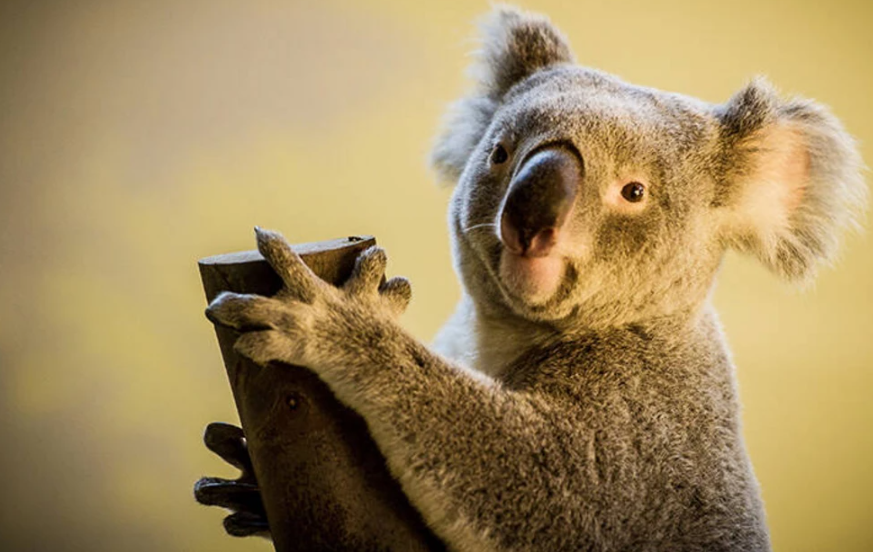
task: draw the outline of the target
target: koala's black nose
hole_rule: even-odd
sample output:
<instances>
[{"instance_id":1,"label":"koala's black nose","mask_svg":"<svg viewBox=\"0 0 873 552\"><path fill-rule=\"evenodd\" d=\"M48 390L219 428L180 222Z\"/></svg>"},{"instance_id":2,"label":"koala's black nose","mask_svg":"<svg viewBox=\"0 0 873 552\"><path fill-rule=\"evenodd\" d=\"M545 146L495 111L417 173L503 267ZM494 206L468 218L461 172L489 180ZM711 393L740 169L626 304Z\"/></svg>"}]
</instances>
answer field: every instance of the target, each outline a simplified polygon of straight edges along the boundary
<instances>
[{"instance_id":1,"label":"koala's black nose","mask_svg":"<svg viewBox=\"0 0 873 552\"><path fill-rule=\"evenodd\" d=\"M559 231L564 224L573 205L583 170L582 162L578 155L564 147L555 146L540 150L526 160L511 181L501 217L500 235L505 246L516 254L534 257L547 255L557 241Z\"/></svg>"}]
</instances>

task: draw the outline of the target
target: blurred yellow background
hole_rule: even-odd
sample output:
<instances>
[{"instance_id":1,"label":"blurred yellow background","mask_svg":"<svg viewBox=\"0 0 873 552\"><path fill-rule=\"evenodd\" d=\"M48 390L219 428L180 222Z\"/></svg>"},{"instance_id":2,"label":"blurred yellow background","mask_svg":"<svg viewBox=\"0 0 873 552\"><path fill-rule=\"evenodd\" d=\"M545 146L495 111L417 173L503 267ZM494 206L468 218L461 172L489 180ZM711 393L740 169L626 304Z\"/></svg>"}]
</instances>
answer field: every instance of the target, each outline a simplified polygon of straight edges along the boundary
<instances>
[{"instance_id":1,"label":"blurred yellow background","mask_svg":"<svg viewBox=\"0 0 873 552\"><path fill-rule=\"evenodd\" d=\"M310 241L361 233L375 234L391 255L390 273L411 277L416 295L403 323L420 338L429 339L451 310L459 292L450 264L445 215L449 190L436 186L425 159L444 105L464 91L473 18L489 8L485 1L247 2L106 1L3 2L0 10L0 465L4 486L0 503L0 546L4 550L267 550L266 542L233 540L222 533L220 510L196 506L190 488L199 475L234 473L200 444L202 428L212 420L237 420L212 329L201 313L205 305L195 261L202 256L253 247L253 225L279 229L292 241ZM814 288L801 294L780 283L751 260L729 255L715 295L739 368L747 442L763 489L774 546L781 551L873 550L873 253L868 236L850 236L837 269L824 271ZM581 63L601 68L635 82L720 102L754 74L765 73L782 88L827 102L861 142L865 159L873 163L873 2L864 1L530 1L523 6L547 13L568 34Z\"/></svg>"}]
</instances>

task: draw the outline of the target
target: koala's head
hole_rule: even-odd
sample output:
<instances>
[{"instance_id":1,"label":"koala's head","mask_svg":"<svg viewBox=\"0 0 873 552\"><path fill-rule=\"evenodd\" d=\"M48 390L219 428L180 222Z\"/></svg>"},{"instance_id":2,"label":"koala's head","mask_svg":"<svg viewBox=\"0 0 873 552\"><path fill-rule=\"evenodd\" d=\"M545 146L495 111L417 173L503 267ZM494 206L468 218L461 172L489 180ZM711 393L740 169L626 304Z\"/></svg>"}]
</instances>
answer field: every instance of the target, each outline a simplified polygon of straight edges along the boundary
<instances>
[{"instance_id":1,"label":"koala's head","mask_svg":"<svg viewBox=\"0 0 873 552\"><path fill-rule=\"evenodd\" d=\"M756 254L771 270L790 280L809 280L819 263L833 258L840 232L866 204L859 158L851 138L823 107L803 99L782 100L764 80L753 81L724 104L713 105L684 96L631 85L609 75L575 65L566 39L543 17L500 7L485 20L483 46L474 69L478 87L452 107L444 131L434 148L433 163L444 179L457 182L450 210L456 264L467 289L480 308L509 310L526 319L554 322L568 320L591 326L625 324L693 310L705 300L726 247Z\"/></svg>"}]
</instances>

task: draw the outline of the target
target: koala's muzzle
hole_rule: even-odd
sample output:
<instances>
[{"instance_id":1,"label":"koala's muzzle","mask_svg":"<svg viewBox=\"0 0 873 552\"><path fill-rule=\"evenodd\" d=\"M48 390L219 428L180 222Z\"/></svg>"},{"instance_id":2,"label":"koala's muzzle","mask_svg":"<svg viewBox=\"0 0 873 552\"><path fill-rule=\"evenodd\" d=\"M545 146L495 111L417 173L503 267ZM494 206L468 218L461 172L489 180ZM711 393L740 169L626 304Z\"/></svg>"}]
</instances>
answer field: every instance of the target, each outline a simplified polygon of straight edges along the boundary
<instances>
[{"instance_id":1,"label":"koala's muzzle","mask_svg":"<svg viewBox=\"0 0 873 552\"><path fill-rule=\"evenodd\" d=\"M525 160L511 181L500 219L500 235L505 247L515 254L532 257L540 257L548 254L557 241L559 231L566 221L574 202L583 171L582 161L576 153L561 146L552 146L538 150Z\"/></svg>"}]
</instances>

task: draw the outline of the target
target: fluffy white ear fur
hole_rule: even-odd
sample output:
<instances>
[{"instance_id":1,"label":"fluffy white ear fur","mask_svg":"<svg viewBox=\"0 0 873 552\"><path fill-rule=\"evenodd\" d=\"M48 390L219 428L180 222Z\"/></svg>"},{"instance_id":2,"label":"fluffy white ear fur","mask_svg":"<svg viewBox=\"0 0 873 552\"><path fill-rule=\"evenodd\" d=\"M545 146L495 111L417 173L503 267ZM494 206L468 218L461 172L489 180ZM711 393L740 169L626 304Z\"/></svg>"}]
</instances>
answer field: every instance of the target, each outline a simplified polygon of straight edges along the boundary
<instances>
[{"instance_id":1,"label":"fluffy white ear fur","mask_svg":"<svg viewBox=\"0 0 873 552\"><path fill-rule=\"evenodd\" d=\"M567 39L544 16L523 12L505 5L498 5L480 23L480 47L469 70L476 85L471 94L451 106L432 152L431 163L440 176L447 181L454 182L458 179L472 151L481 139L504 95L511 87L539 70L556 64L574 62Z\"/></svg>"},{"instance_id":2,"label":"fluffy white ear fur","mask_svg":"<svg viewBox=\"0 0 873 552\"><path fill-rule=\"evenodd\" d=\"M855 224L866 207L866 188L861 175L861 161L853 141L833 115L817 103L801 99L781 100L772 87L762 79L756 79L717 110L722 126L722 188L720 195L727 198L723 234L727 241L739 249L754 253L772 270L787 279L804 281L812 278L818 265L833 260L842 230Z\"/></svg>"}]
</instances>

